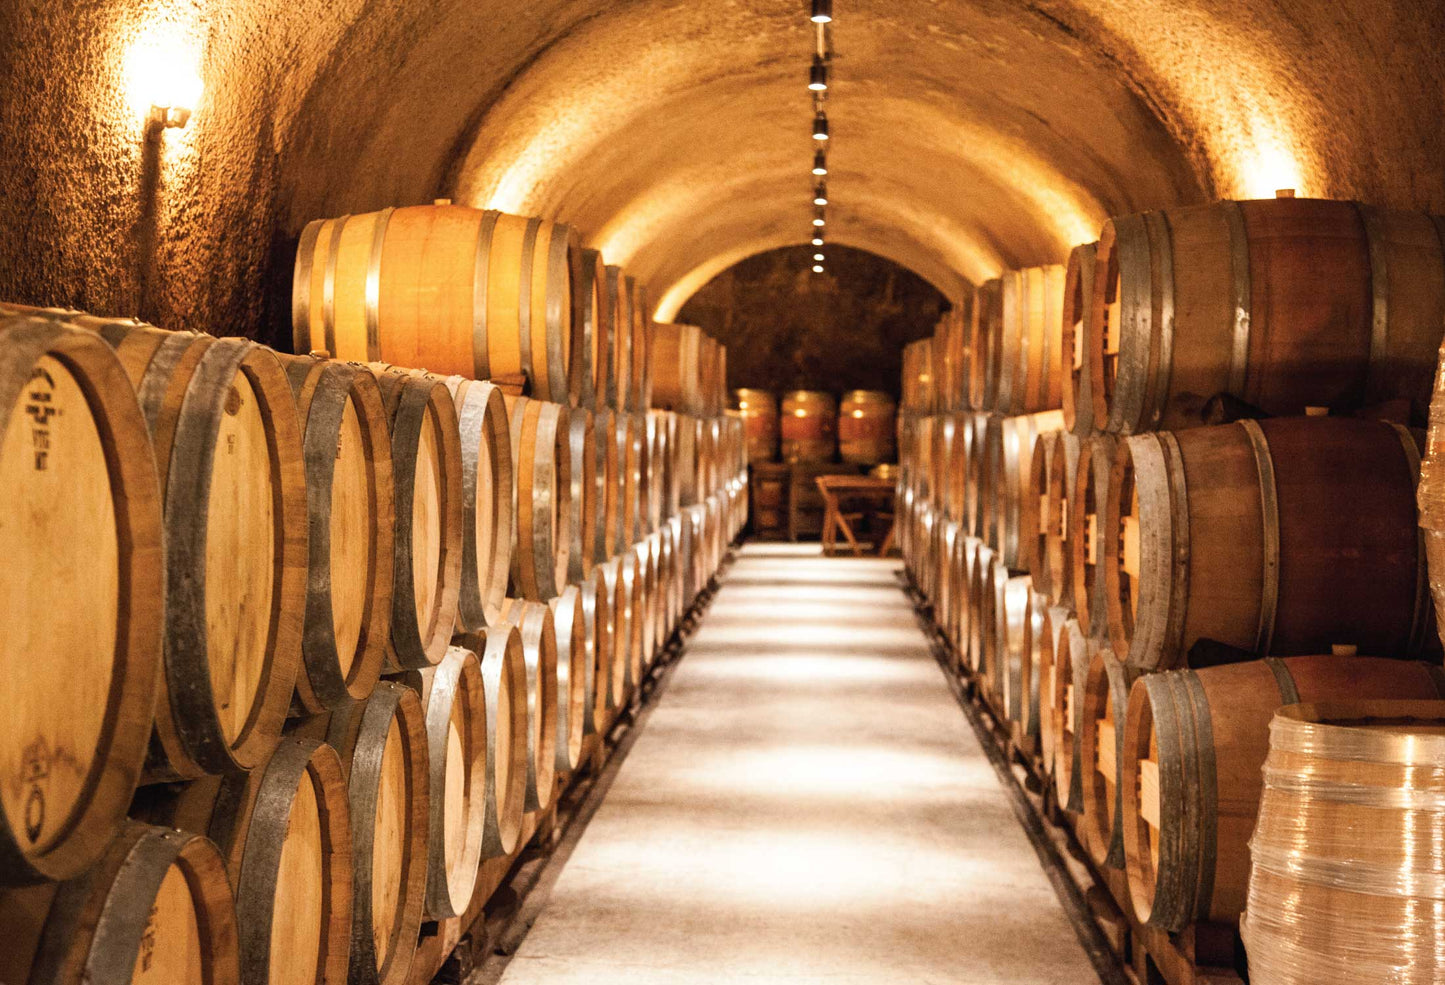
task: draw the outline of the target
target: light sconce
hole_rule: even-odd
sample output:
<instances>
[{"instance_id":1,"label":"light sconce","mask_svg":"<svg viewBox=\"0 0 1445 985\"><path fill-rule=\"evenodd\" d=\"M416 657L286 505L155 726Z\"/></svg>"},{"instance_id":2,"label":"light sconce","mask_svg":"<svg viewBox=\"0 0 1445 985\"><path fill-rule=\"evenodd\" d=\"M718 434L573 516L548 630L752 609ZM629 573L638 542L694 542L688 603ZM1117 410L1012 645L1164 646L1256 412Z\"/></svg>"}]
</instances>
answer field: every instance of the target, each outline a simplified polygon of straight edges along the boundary
<instances>
[{"instance_id":1,"label":"light sconce","mask_svg":"<svg viewBox=\"0 0 1445 985\"><path fill-rule=\"evenodd\" d=\"M815 140L824 141L829 140L829 126L826 114L820 112L815 117L812 130L812 135Z\"/></svg>"},{"instance_id":2,"label":"light sconce","mask_svg":"<svg viewBox=\"0 0 1445 985\"><path fill-rule=\"evenodd\" d=\"M831 0L811 0L811 22L818 24L823 24L832 22L832 4Z\"/></svg>"},{"instance_id":3,"label":"light sconce","mask_svg":"<svg viewBox=\"0 0 1445 985\"><path fill-rule=\"evenodd\" d=\"M815 151L812 174L816 176L826 176L828 173L826 154L822 149Z\"/></svg>"},{"instance_id":4,"label":"light sconce","mask_svg":"<svg viewBox=\"0 0 1445 985\"><path fill-rule=\"evenodd\" d=\"M162 37L152 36L140 39L127 52L125 67L128 102L147 124L163 128L184 128L200 102L204 87L199 67L200 59L197 51L179 37Z\"/></svg>"},{"instance_id":5,"label":"light sconce","mask_svg":"<svg viewBox=\"0 0 1445 985\"><path fill-rule=\"evenodd\" d=\"M822 92L828 90L828 68L822 57L818 55L814 55L810 71L808 89L814 92Z\"/></svg>"}]
</instances>

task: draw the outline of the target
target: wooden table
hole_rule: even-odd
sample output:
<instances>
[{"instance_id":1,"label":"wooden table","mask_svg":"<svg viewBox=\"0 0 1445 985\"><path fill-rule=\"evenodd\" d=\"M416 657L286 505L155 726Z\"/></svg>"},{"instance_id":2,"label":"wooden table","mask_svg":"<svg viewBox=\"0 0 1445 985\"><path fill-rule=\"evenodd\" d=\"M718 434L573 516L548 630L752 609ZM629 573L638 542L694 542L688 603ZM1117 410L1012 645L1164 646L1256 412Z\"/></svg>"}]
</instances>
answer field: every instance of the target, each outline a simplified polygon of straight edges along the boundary
<instances>
[{"instance_id":1,"label":"wooden table","mask_svg":"<svg viewBox=\"0 0 1445 985\"><path fill-rule=\"evenodd\" d=\"M891 548L894 534L892 506L896 490L895 480L869 476L847 475L822 475L815 480L824 500L825 512L821 539L825 554L834 554L836 547L837 534L841 532L855 556L862 556L863 552L850 525L850 516L841 510L840 501L844 498L867 501L874 515L887 516L890 521L889 529L877 551L879 556L885 556Z\"/></svg>"}]
</instances>

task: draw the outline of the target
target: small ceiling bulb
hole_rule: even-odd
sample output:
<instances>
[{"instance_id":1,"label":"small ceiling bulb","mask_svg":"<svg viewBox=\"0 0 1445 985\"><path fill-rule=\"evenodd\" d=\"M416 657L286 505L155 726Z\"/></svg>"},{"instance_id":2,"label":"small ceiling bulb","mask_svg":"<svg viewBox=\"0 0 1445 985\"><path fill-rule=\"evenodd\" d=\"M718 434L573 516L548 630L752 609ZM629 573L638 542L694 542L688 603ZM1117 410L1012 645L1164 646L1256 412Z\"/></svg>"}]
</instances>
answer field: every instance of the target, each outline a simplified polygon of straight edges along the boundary
<instances>
[{"instance_id":1,"label":"small ceiling bulb","mask_svg":"<svg viewBox=\"0 0 1445 985\"><path fill-rule=\"evenodd\" d=\"M812 268L813 273L818 274L823 273L824 269L822 265L815 264Z\"/></svg>"},{"instance_id":2,"label":"small ceiling bulb","mask_svg":"<svg viewBox=\"0 0 1445 985\"><path fill-rule=\"evenodd\" d=\"M815 151L812 174L816 176L826 176L828 173L826 154L822 149Z\"/></svg>"},{"instance_id":3,"label":"small ceiling bulb","mask_svg":"<svg viewBox=\"0 0 1445 985\"><path fill-rule=\"evenodd\" d=\"M831 0L811 0L811 22L819 24L825 24L832 22L832 5Z\"/></svg>"},{"instance_id":4,"label":"small ceiling bulb","mask_svg":"<svg viewBox=\"0 0 1445 985\"><path fill-rule=\"evenodd\" d=\"M815 117L813 122L812 135L815 140L824 141L829 140L829 126L826 114L820 112Z\"/></svg>"},{"instance_id":5,"label":"small ceiling bulb","mask_svg":"<svg viewBox=\"0 0 1445 985\"><path fill-rule=\"evenodd\" d=\"M815 92L822 92L828 90L828 68L822 57L814 54L809 76L809 90Z\"/></svg>"},{"instance_id":6,"label":"small ceiling bulb","mask_svg":"<svg viewBox=\"0 0 1445 985\"><path fill-rule=\"evenodd\" d=\"M826 184L822 182L816 183L813 204L816 206L826 206L828 202L826 191Z\"/></svg>"}]
</instances>

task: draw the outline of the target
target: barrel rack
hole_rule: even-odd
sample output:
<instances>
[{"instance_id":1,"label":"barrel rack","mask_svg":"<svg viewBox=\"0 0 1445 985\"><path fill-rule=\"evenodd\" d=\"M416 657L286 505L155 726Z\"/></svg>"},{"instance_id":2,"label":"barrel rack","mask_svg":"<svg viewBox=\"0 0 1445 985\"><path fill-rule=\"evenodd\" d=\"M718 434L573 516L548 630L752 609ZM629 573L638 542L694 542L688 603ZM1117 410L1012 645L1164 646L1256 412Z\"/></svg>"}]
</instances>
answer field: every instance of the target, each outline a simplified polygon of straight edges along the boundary
<instances>
[{"instance_id":1,"label":"barrel rack","mask_svg":"<svg viewBox=\"0 0 1445 985\"><path fill-rule=\"evenodd\" d=\"M1057 803L1054 784L1046 779L1035 743L1020 734L1019 726L991 703L988 689L981 686L933 618L932 604L905 573L905 587L934 654L996 773L1099 977L1106 985L1243 985L1243 949L1235 926L1199 923L1174 934L1139 923L1131 910L1124 870L1097 866L1080 844L1083 815L1065 811Z\"/></svg>"}]
</instances>

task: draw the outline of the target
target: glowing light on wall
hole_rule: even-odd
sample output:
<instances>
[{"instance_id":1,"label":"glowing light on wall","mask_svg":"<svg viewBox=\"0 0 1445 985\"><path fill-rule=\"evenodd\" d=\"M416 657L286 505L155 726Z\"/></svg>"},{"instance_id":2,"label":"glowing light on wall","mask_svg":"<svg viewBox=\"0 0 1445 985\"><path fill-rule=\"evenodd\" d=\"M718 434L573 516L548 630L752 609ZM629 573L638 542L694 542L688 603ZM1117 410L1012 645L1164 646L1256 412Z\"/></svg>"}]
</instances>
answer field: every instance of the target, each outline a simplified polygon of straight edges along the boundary
<instances>
[{"instance_id":1,"label":"glowing light on wall","mask_svg":"<svg viewBox=\"0 0 1445 985\"><path fill-rule=\"evenodd\" d=\"M1242 134L1232 142L1234 161L1237 170L1235 194L1249 198L1271 198L1279 189L1296 189L1301 195L1305 194L1309 184L1296 149L1288 137L1256 120L1248 133Z\"/></svg>"},{"instance_id":2,"label":"glowing light on wall","mask_svg":"<svg viewBox=\"0 0 1445 985\"><path fill-rule=\"evenodd\" d=\"M204 91L200 45L189 38L177 24L160 24L145 32L127 50L123 61L127 103L132 112L143 121L154 120L169 126L184 126L190 116L199 106Z\"/></svg>"}]
</instances>

